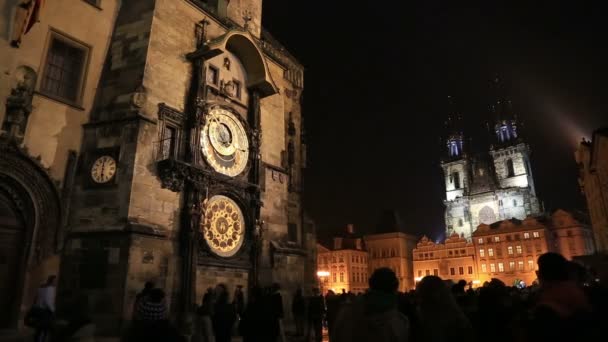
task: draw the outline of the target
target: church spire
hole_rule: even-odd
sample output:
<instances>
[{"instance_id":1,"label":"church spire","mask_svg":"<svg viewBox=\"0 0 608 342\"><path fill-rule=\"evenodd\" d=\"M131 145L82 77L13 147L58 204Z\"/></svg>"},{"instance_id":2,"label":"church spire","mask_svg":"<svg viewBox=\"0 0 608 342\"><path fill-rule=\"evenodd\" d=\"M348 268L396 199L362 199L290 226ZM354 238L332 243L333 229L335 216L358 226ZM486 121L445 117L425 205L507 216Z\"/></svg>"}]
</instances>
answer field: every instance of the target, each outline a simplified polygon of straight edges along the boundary
<instances>
[{"instance_id":1,"label":"church spire","mask_svg":"<svg viewBox=\"0 0 608 342\"><path fill-rule=\"evenodd\" d=\"M494 118L494 129L496 136L497 144L510 144L519 140L519 136L517 115L513 112L512 102L507 98L504 83L499 76L495 76L491 88L494 97L494 101L490 107L490 110Z\"/></svg>"},{"instance_id":2,"label":"church spire","mask_svg":"<svg viewBox=\"0 0 608 342\"><path fill-rule=\"evenodd\" d=\"M447 101L448 109L448 113L445 124L447 155L449 159L456 159L464 156L464 139L462 117L460 113L456 110L454 103L454 99L452 96L448 96Z\"/></svg>"}]
</instances>

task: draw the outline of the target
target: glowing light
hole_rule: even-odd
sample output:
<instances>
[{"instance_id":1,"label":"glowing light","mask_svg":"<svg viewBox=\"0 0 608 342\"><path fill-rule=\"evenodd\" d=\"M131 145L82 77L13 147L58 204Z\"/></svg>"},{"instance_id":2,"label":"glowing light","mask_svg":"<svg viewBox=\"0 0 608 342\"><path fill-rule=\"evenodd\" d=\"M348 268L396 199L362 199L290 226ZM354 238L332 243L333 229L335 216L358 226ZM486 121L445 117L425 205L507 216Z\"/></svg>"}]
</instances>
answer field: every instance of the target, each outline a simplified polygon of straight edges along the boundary
<instances>
[{"instance_id":1,"label":"glowing light","mask_svg":"<svg viewBox=\"0 0 608 342\"><path fill-rule=\"evenodd\" d=\"M417 282L421 281L422 279L422 277L416 277L415 280Z\"/></svg>"},{"instance_id":2,"label":"glowing light","mask_svg":"<svg viewBox=\"0 0 608 342\"><path fill-rule=\"evenodd\" d=\"M327 277L331 274L327 271L318 271L317 274L318 277Z\"/></svg>"},{"instance_id":3,"label":"glowing light","mask_svg":"<svg viewBox=\"0 0 608 342\"><path fill-rule=\"evenodd\" d=\"M475 285L482 283L481 282L480 280L474 280L473 279L472 284L476 284Z\"/></svg>"}]
</instances>

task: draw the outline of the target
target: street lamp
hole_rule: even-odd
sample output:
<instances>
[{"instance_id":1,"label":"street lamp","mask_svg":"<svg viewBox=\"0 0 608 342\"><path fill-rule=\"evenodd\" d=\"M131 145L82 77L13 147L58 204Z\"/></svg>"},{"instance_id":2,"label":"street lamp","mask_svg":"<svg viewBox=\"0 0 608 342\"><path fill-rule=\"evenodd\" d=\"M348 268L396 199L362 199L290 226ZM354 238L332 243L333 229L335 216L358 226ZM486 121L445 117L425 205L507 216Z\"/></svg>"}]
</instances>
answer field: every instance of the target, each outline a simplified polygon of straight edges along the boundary
<instances>
[{"instance_id":1,"label":"street lamp","mask_svg":"<svg viewBox=\"0 0 608 342\"><path fill-rule=\"evenodd\" d=\"M325 277L329 277L330 273L327 271L317 271L317 277L319 278L320 290L322 296L324 292L323 286L324 280Z\"/></svg>"}]
</instances>

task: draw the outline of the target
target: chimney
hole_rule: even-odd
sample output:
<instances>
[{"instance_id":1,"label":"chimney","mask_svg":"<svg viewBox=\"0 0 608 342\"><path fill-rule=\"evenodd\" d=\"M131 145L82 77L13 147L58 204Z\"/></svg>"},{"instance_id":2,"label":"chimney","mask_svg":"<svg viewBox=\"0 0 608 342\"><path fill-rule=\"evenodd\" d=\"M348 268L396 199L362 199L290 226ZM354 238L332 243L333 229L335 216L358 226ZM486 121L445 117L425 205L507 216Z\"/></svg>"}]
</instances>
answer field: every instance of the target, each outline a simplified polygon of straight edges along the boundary
<instances>
[{"instance_id":1,"label":"chimney","mask_svg":"<svg viewBox=\"0 0 608 342\"><path fill-rule=\"evenodd\" d=\"M347 224L347 233L352 234L354 234L354 224Z\"/></svg>"}]
</instances>

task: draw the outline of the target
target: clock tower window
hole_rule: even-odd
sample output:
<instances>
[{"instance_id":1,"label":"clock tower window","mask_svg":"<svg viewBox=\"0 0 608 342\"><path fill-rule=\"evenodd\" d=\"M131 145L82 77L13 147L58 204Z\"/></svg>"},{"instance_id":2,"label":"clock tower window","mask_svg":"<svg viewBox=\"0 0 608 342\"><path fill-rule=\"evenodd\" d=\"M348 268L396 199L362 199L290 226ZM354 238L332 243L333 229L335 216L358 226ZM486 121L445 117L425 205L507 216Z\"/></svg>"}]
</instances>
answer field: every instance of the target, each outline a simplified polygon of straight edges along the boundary
<instances>
[{"instance_id":1,"label":"clock tower window","mask_svg":"<svg viewBox=\"0 0 608 342\"><path fill-rule=\"evenodd\" d=\"M515 173L514 171L514 167L513 160L511 159L509 159L506 161L507 177L514 177Z\"/></svg>"},{"instance_id":2,"label":"clock tower window","mask_svg":"<svg viewBox=\"0 0 608 342\"><path fill-rule=\"evenodd\" d=\"M453 179L455 189L461 189L460 182L459 172L454 172L452 177Z\"/></svg>"}]
</instances>

